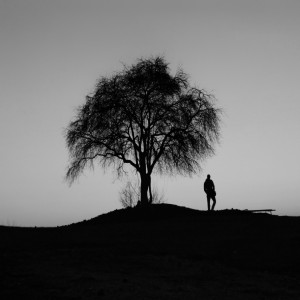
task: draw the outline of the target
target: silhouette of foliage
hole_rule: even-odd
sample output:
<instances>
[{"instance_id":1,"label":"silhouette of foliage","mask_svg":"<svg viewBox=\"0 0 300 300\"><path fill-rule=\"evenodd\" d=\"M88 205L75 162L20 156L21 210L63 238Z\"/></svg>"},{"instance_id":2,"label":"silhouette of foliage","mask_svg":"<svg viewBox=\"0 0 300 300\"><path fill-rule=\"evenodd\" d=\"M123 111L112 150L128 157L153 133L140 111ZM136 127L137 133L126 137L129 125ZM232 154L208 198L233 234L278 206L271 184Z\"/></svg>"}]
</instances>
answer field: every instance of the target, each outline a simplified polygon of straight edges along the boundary
<instances>
[{"instance_id":1,"label":"silhouette of foliage","mask_svg":"<svg viewBox=\"0 0 300 300\"><path fill-rule=\"evenodd\" d=\"M95 160L104 167L113 165L120 175L123 171L124 164L129 165L135 169L140 177L140 193L142 207L152 202L151 179L153 172L172 174L191 174L197 172L200 168L200 161L214 153L214 144L218 141L219 131L219 120L220 110L214 106L215 98L203 90L190 86L187 74L180 69L173 77L168 65L163 57L154 57L147 59L140 59L132 67L124 66L123 70L110 77L104 77L100 78L92 95L87 96L85 104L79 107L75 120L70 123L66 132L66 140L70 155L70 164L67 171L66 177L71 184L86 167L93 167Z\"/></svg>"}]
</instances>

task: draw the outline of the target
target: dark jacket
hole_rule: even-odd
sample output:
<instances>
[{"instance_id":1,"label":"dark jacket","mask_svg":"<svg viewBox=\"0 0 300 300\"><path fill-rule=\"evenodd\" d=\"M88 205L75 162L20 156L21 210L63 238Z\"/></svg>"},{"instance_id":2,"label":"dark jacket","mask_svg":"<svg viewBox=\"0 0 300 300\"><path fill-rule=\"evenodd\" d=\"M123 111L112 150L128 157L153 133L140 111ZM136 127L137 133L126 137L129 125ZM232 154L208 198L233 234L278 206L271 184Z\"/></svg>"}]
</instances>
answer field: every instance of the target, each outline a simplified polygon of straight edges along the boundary
<instances>
[{"instance_id":1,"label":"dark jacket","mask_svg":"<svg viewBox=\"0 0 300 300\"><path fill-rule=\"evenodd\" d=\"M215 194L215 189L214 182L210 179L206 179L204 183L204 190L207 195L215 196L216 192Z\"/></svg>"}]
</instances>

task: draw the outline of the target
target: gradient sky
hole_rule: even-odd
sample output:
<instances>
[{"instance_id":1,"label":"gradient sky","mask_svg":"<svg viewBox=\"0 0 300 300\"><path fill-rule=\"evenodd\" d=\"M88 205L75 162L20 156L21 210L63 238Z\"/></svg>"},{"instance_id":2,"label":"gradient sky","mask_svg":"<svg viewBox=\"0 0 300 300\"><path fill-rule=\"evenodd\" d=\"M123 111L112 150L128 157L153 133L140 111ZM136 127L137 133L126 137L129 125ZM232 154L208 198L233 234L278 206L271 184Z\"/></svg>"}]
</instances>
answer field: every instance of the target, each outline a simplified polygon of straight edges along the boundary
<instances>
[{"instance_id":1,"label":"gradient sky","mask_svg":"<svg viewBox=\"0 0 300 300\"><path fill-rule=\"evenodd\" d=\"M216 155L205 161L202 173L192 177L159 177L154 180L167 202L202 210L206 209L206 201L202 186L207 174L211 174L217 189L217 208L255 209L272 208L280 215L300 215L300 171L299 164L300 142L300 92L300 1L254 0L194 0L150 0L115 1L111 0L0 0L0 224L24 226L55 226L81 221L121 207L119 200L119 192L129 178L118 180L112 171L97 168L93 171L87 170L71 187L63 180L69 159L64 137L64 130L75 114L76 107L84 102L87 94L93 91L97 78L122 69L122 63L133 64L137 58L155 55L164 55L174 73L181 66L190 76L191 84L213 93L218 100L217 105L224 110L221 127L221 142L216 148Z\"/></svg>"}]
</instances>

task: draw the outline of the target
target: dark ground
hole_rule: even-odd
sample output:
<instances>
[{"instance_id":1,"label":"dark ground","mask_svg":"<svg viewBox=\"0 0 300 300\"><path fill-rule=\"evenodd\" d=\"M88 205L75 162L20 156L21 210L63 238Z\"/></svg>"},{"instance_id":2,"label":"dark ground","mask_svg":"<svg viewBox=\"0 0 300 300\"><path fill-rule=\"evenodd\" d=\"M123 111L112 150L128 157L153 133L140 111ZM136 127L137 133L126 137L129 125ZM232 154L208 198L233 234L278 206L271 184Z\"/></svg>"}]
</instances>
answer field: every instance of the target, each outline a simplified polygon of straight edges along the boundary
<instances>
[{"instance_id":1,"label":"dark ground","mask_svg":"<svg viewBox=\"0 0 300 300\"><path fill-rule=\"evenodd\" d=\"M147 213L136 209L119 210L78 224L55 228L30 228L0 227L0 299L7 299L179 299L300 299L300 217L282 217L231 210L211 213L192 210L172 205L154 205Z\"/></svg>"}]
</instances>

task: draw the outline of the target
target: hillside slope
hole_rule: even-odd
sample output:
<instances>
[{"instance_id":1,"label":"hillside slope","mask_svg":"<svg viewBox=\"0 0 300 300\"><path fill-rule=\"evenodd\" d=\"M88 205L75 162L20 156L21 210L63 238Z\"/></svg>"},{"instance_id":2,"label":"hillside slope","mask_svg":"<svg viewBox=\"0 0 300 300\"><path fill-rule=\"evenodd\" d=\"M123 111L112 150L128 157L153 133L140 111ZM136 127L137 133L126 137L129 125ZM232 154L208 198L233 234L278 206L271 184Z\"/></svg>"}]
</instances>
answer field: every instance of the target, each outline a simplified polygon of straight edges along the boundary
<instances>
[{"instance_id":1,"label":"hillside slope","mask_svg":"<svg viewBox=\"0 0 300 300\"><path fill-rule=\"evenodd\" d=\"M282 217L238 211L224 211L209 213L171 205L156 205L146 212L135 209L119 210L79 223L68 226L55 228L0 228L1 242L0 248L1 276L0 299L20 299L28 296L32 299L183 299L279 299L300 299L300 218Z\"/></svg>"}]
</instances>

